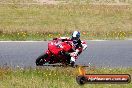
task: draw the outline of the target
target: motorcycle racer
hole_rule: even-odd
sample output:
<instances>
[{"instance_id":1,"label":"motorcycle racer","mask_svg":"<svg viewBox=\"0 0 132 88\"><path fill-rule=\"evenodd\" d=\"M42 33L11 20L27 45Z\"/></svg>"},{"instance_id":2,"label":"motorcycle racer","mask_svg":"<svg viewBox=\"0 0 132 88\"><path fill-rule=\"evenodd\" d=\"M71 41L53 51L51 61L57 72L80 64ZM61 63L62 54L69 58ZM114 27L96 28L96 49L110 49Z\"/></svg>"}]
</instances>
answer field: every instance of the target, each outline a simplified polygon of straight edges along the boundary
<instances>
[{"instance_id":1,"label":"motorcycle racer","mask_svg":"<svg viewBox=\"0 0 132 88\"><path fill-rule=\"evenodd\" d=\"M74 66L75 62L78 57L82 52L83 51L87 48L87 46L86 42L82 41L81 42L80 36L80 32L76 31L75 30L72 34L71 38L67 37L62 37L54 39L56 40L64 42L67 41L72 41L72 44L71 44L73 48L72 48L73 50L74 51L69 53L71 57L70 62L71 66Z\"/></svg>"}]
</instances>

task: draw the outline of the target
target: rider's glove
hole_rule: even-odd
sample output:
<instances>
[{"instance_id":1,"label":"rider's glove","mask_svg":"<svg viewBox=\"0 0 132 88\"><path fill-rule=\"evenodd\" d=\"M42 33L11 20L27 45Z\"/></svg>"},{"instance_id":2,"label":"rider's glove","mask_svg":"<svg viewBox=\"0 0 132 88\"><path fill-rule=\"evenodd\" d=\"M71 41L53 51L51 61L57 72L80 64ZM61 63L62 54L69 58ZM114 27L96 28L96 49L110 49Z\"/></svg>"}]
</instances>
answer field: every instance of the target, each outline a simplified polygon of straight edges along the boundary
<instances>
[{"instance_id":1,"label":"rider's glove","mask_svg":"<svg viewBox=\"0 0 132 88\"><path fill-rule=\"evenodd\" d=\"M87 47L87 46L86 42L82 41L81 45L82 43L82 50L84 51Z\"/></svg>"}]
</instances>

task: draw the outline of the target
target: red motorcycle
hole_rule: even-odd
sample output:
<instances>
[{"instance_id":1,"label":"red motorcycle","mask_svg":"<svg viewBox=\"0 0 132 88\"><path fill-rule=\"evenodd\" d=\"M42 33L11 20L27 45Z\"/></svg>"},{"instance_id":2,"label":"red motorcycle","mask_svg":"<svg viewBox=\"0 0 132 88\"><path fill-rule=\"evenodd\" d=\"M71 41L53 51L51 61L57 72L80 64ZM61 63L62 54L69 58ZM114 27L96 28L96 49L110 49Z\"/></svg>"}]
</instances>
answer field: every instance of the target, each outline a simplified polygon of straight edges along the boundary
<instances>
[{"instance_id":1,"label":"red motorcycle","mask_svg":"<svg viewBox=\"0 0 132 88\"><path fill-rule=\"evenodd\" d=\"M56 39L53 39L52 41L48 43L48 50L43 54L39 56L36 60L36 65L39 66L43 66L43 65L48 63L49 64L62 63L64 65L73 65L71 64L70 63L70 59L71 57L69 53L72 52L73 52L73 47L72 43L73 45L72 41L60 41Z\"/></svg>"}]
</instances>

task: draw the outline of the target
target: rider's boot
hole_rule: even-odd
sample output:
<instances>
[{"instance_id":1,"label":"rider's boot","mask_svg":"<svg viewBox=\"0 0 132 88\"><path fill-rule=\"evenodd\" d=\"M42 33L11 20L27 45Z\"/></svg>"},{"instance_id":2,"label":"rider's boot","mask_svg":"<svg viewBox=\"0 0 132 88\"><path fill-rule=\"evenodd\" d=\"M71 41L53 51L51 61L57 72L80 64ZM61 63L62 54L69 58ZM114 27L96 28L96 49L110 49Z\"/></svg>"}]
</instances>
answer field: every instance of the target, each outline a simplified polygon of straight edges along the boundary
<instances>
[{"instance_id":1,"label":"rider's boot","mask_svg":"<svg viewBox=\"0 0 132 88\"><path fill-rule=\"evenodd\" d=\"M73 68L75 65L75 58L73 57L71 57L70 63Z\"/></svg>"}]
</instances>

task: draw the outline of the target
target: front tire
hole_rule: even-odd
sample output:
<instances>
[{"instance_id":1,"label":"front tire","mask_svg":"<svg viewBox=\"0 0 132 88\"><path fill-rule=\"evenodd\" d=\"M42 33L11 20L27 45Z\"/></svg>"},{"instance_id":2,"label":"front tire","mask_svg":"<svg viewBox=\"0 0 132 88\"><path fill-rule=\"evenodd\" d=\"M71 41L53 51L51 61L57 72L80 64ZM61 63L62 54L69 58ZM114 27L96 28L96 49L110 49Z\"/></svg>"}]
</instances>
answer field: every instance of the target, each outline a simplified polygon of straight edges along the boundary
<instances>
[{"instance_id":1,"label":"front tire","mask_svg":"<svg viewBox=\"0 0 132 88\"><path fill-rule=\"evenodd\" d=\"M46 63L46 60L45 60L48 56L48 54L43 54L39 56L36 60L36 66L44 66L42 65Z\"/></svg>"}]
</instances>

